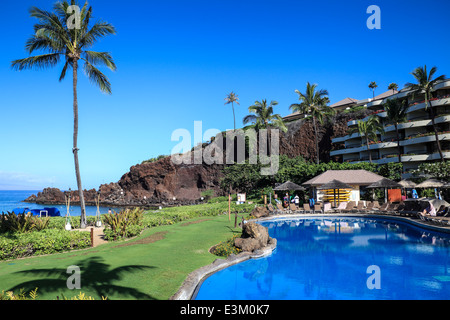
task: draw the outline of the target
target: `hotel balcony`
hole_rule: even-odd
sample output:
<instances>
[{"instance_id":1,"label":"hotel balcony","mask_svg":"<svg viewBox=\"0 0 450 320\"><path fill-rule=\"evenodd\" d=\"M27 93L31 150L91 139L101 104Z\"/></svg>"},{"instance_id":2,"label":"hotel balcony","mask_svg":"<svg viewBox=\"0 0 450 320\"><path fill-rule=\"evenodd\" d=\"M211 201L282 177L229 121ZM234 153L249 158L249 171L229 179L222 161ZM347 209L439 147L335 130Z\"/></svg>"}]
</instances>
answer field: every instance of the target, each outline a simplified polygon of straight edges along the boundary
<instances>
[{"instance_id":1,"label":"hotel balcony","mask_svg":"<svg viewBox=\"0 0 450 320\"><path fill-rule=\"evenodd\" d=\"M400 141L400 145L402 146L406 146L416 144L421 144L431 142L435 142L436 140L436 136L435 138L434 132L428 132L426 136L422 136L418 135L417 137L407 138L406 140ZM440 133L437 138L441 141L450 141L450 132L444 132L446 133Z\"/></svg>"},{"instance_id":2,"label":"hotel balcony","mask_svg":"<svg viewBox=\"0 0 450 320\"><path fill-rule=\"evenodd\" d=\"M426 161L439 160L440 156L438 152L430 154L406 155L403 155L401 158L403 163L412 162L421 162ZM445 159L450 159L450 151L443 151L443 155Z\"/></svg>"},{"instance_id":3,"label":"hotel balcony","mask_svg":"<svg viewBox=\"0 0 450 320\"><path fill-rule=\"evenodd\" d=\"M362 121L364 122L368 120L372 115L376 115L383 118L387 117L387 113L385 111L381 110L380 110L376 112L375 112L368 116L362 119L352 120L348 122L347 121L347 126L351 127L349 126L357 125L358 121Z\"/></svg>"},{"instance_id":4,"label":"hotel balcony","mask_svg":"<svg viewBox=\"0 0 450 320\"><path fill-rule=\"evenodd\" d=\"M450 105L450 97L442 97L431 101L432 106L434 107L446 105ZM417 103L409 107L408 112L409 113L416 111L421 110L426 108L426 105L424 101L423 102Z\"/></svg>"}]
</instances>

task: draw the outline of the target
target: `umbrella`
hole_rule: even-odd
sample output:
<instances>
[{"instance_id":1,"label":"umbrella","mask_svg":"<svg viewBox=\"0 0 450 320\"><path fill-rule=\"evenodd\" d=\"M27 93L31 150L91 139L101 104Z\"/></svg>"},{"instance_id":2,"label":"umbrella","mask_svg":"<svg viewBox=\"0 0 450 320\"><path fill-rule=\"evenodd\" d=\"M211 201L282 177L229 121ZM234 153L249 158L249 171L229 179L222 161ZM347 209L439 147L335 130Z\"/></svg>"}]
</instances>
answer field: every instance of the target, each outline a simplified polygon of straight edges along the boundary
<instances>
[{"instance_id":1,"label":"umbrella","mask_svg":"<svg viewBox=\"0 0 450 320\"><path fill-rule=\"evenodd\" d=\"M385 190L385 202L387 202L387 189L390 188L401 188L402 186L402 185L392 180L385 178L383 178L376 182L371 184L372 185L367 186L367 188L384 188Z\"/></svg>"},{"instance_id":2,"label":"umbrella","mask_svg":"<svg viewBox=\"0 0 450 320\"><path fill-rule=\"evenodd\" d=\"M406 188L411 189L416 187L417 185L417 184L410 180L401 180L401 181L397 183L399 184L404 188Z\"/></svg>"},{"instance_id":3,"label":"umbrella","mask_svg":"<svg viewBox=\"0 0 450 320\"><path fill-rule=\"evenodd\" d=\"M414 189L417 185L416 183L410 180L405 179L398 182L398 184L400 184L404 190L405 194L406 197L407 195L406 189Z\"/></svg>"},{"instance_id":4,"label":"umbrella","mask_svg":"<svg viewBox=\"0 0 450 320\"><path fill-rule=\"evenodd\" d=\"M337 194L338 196L338 201L340 204L339 197L339 190L342 189L351 189L353 188L349 185L341 181L335 179L319 187L318 188L318 189L325 190L329 189L333 189L334 199L334 205L336 208L336 190L338 190Z\"/></svg>"},{"instance_id":5,"label":"umbrella","mask_svg":"<svg viewBox=\"0 0 450 320\"><path fill-rule=\"evenodd\" d=\"M305 188L299 185L289 181L275 187L273 190L277 191L281 191L298 190L302 191L306 190ZM289 193L288 195L288 202L289 200Z\"/></svg>"},{"instance_id":6,"label":"umbrella","mask_svg":"<svg viewBox=\"0 0 450 320\"><path fill-rule=\"evenodd\" d=\"M306 190L305 188L299 185L289 181L286 182L274 188L273 190L280 191L295 190L299 190L303 191Z\"/></svg>"},{"instance_id":7,"label":"umbrella","mask_svg":"<svg viewBox=\"0 0 450 320\"><path fill-rule=\"evenodd\" d=\"M445 186L446 184L446 183L437 179L428 179L424 181L416 186L418 188L440 188Z\"/></svg>"}]
</instances>

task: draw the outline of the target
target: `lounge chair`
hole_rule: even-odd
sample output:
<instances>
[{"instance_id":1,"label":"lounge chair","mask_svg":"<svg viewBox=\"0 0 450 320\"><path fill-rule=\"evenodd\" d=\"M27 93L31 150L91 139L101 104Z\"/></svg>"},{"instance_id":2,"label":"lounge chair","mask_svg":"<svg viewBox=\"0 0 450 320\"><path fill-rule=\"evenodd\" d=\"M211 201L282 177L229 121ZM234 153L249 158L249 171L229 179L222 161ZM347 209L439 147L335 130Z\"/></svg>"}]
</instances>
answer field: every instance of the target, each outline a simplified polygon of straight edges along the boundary
<instances>
[{"instance_id":1,"label":"lounge chair","mask_svg":"<svg viewBox=\"0 0 450 320\"><path fill-rule=\"evenodd\" d=\"M380 205L378 201L373 201L373 205L372 210L377 211L380 209Z\"/></svg>"},{"instance_id":2,"label":"lounge chair","mask_svg":"<svg viewBox=\"0 0 450 320\"><path fill-rule=\"evenodd\" d=\"M385 203L384 203L381 205L380 206L378 209L377 213L379 213L383 214L387 212L387 207L388 209L389 203L387 202Z\"/></svg>"},{"instance_id":3,"label":"lounge chair","mask_svg":"<svg viewBox=\"0 0 450 320\"><path fill-rule=\"evenodd\" d=\"M374 211L373 210L373 208L375 203L372 201L368 201L370 202L367 202L365 211L368 212Z\"/></svg>"},{"instance_id":4,"label":"lounge chair","mask_svg":"<svg viewBox=\"0 0 450 320\"><path fill-rule=\"evenodd\" d=\"M308 203L304 203L303 205L304 213L308 212L312 212L313 211Z\"/></svg>"},{"instance_id":5,"label":"lounge chair","mask_svg":"<svg viewBox=\"0 0 450 320\"><path fill-rule=\"evenodd\" d=\"M278 213L284 213L285 211L285 209L281 203L278 203L276 204Z\"/></svg>"},{"instance_id":6,"label":"lounge chair","mask_svg":"<svg viewBox=\"0 0 450 320\"><path fill-rule=\"evenodd\" d=\"M341 202L338 207L334 209L335 214L336 213L339 213L346 208L347 204L347 202Z\"/></svg>"},{"instance_id":7,"label":"lounge chair","mask_svg":"<svg viewBox=\"0 0 450 320\"><path fill-rule=\"evenodd\" d=\"M290 203L289 206L290 211L291 209L291 213L295 213L295 212L299 211L299 209L294 203Z\"/></svg>"},{"instance_id":8,"label":"lounge chair","mask_svg":"<svg viewBox=\"0 0 450 320\"><path fill-rule=\"evenodd\" d=\"M356 206L356 205L355 201L349 201L347 204L346 208L340 211L343 212L352 212L350 211L355 210Z\"/></svg>"},{"instance_id":9,"label":"lounge chair","mask_svg":"<svg viewBox=\"0 0 450 320\"><path fill-rule=\"evenodd\" d=\"M356 207L357 208L352 211L361 212L365 211L364 208L365 206L363 201L359 201Z\"/></svg>"},{"instance_id":10,"label":"lounge chair","mask_svg":"<svg viewBox=\"0 0 450 320\"><path fill-rule=\"evenodd\" d=\"M323 210L321 205L319 204L315 204L314 207L314 213L318 212L323 213Z\"/></svg>"},{"instance_id":11,"label":"lounge chair","mask_svg":"<svg viewBox=\"0 0 450 320\"><path fill-rule=\"evenodd\" d=\"M449 226L450 224L450 217L437 217L439 216L433 217L434 216L430 217L426 217L433 222L442 226Z\"/></svg>"},{"instance_id":12,"label":"lounge chair","mask_svg":"<svg viewBox=\"0 0 450 320\"><path fill-rule=\"evenodd\" d=\"M398 210L399 204L390 203L386 210L387 215L388 214L396 214L397 210Z\"/></svg>"},{"instance_id":13,"label":"lounge chair","mask_svg":"<svg viewBox=\"0 0 450 320\"><path fill-rule=\"evenodd\" d=\"M268 204L267 207L268 211L269 209L269 214L270 214L272 215L276 213L276 209L274 208L272 204Z\"/></svg>"}]
</instances>

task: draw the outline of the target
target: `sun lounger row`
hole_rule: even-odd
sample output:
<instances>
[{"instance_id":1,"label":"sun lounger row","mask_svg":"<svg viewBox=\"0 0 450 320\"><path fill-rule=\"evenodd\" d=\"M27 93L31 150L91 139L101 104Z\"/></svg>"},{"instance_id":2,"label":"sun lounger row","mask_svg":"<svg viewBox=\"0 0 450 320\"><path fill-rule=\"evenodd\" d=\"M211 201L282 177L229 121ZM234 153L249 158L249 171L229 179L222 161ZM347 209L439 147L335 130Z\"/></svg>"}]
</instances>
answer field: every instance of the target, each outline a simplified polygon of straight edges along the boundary
<instances>
[{"instance_id":1,"label":"sun lounger row","mask_svg":"<svg viewBox=\"0 0 450 320\"><path fill-rule=\"evenodd\" d=\"M421 220L444 226L450 226L450 207L441 206L438 210L436 216L426 215L422 214L423 209L416 202L392 203L384 203L380 205L377 201L359 201L357 204L354 200L348 202L341 202L337 208L329 209L324 209L324 204L317 204L312 207L308 204L303 204L303 207L298 207L294 204L290 204L288 208L284 208L280 203L275 207L270 204L267 206L271 214L294 214L317 213L356 213L379 214L386 215L403 216L422 219Z\"/></svg>"}]
</instances>

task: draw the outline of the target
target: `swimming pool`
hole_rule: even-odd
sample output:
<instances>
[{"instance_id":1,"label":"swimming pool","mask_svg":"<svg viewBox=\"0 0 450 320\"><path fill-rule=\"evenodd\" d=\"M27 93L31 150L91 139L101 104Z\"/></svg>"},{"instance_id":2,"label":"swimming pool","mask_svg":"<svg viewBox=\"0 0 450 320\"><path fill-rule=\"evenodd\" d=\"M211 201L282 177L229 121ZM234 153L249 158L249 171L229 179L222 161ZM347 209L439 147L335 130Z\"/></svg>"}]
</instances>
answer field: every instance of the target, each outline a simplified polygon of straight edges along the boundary
<instances>
[{"instance_id":1,"label":"swimming pool","mask_svg":"<svg viewBox=\"0 0 450 320\"><path fill-rule=\"evenodd\" d=\"M259 222L268 228L270 236L277 239L277 248L267 257L248 260L217 272L205 279L193 297L197 300L301 300L319 299L334 300L361 299L365 300L382 299L409 299L450 299L450 235L427 230L399 220L375 218L343 217L307 217L309 218L279 219Z\"/></svg>"}]
</instances>

